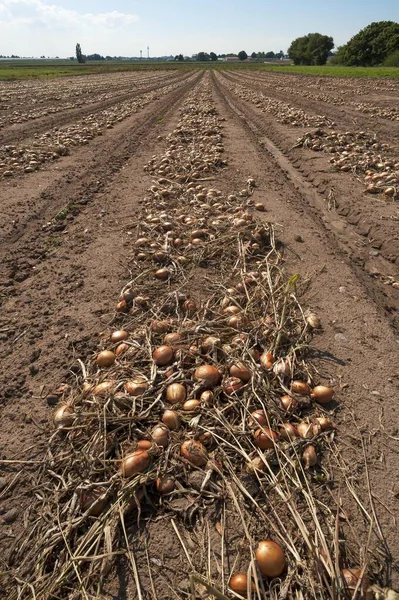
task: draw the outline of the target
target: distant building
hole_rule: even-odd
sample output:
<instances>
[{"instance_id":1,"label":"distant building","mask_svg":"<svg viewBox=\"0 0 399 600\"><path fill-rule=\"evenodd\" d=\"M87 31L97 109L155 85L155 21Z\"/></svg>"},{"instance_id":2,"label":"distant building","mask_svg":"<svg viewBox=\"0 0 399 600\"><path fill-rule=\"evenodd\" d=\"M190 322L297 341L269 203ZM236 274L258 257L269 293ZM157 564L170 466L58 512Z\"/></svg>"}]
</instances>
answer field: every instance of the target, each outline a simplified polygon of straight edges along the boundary
<instances>
[{"instance_id":1,"label":"distant building","mask_svg":"<svg viewBox=\"0 0 399 600\"><path fill-rule=\"evenodd\" d=\"M237 56L228 56L223 59L223 60L227 62L230 61L238 61L239 59L239 57Z\"/></svg>"}]
</instances>

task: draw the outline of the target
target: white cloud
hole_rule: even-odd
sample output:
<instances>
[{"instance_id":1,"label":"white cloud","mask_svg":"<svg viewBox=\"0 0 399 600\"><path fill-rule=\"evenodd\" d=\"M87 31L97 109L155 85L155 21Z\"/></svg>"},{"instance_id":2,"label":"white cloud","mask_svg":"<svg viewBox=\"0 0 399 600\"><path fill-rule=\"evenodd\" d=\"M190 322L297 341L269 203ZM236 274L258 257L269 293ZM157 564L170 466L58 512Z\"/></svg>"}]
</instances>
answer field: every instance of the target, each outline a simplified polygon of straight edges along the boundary
<instances>
[{"instance_id":1,"label":"white cloud","mask_svg":"<svg viewBox=\"0 0 399 600\"><path fill-rule=\"evenodd\" d=\"M69 10L55 4L49 4L42 0L0 0L0 25L5 24L10 26L19 25L26 25L46 27L55 27L64 29L72 27L93 26L108 29L120 28L129 25L138 21L139 17L134 14L115 11L99 13L80 13L74 10Z\"/></svg>"}]
</instances>

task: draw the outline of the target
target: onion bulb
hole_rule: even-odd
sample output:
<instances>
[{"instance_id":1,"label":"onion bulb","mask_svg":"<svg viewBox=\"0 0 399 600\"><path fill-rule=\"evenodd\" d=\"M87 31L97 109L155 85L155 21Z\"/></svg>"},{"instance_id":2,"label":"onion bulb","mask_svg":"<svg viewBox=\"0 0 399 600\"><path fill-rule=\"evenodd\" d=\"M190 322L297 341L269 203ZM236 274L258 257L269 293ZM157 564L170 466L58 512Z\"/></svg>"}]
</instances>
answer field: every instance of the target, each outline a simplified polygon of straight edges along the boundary
<instances>
[{"instance_id":1,"label":"onion bulb","mask_svg":"<svg viewBox=\"0 0 399 600\"><path fill-rule=\"evenodd\" d=\"M111 341L114 343L118 343L124 341L129 338L129 334L127 331L123 330L116 330L118 331L114 331L111 335Z\"/></svg>"},{"instance_id":2,"label":"onion bulb","mask_svg":"<svg viewBox=\"0 0 399 600\"><path fill-rule=\"evenodd\" d=\"M296 428L298 433L301 438L309 438L313 437L313 425L305 422L300 422L297 426Z\"/></svg>"},{"instance_id":3,"label":"onion bulb","mask_svg":"<svg viewBox=\"0 0 399 600\"><path fill-rule=\"evenodd\" d=\"M321 322L319 317L314 313L308 313L308 315L306 317L306 321L310 328L313 329L318 329L320 326Z\"/></svg>"},{"instance_id":4,"label":"onion bulb","mask_svg":"<svg viewBox=\"0 0 399 600\"><path fill-rule=\"evenodd\" d=\"M121 475L127 479L135 474L144 472L148 467L151 460L150 456L146 450L137 450L132 453L127 455L122 461L120 469Z\"/></svg>"},{"instance_id":5,"label":"onion bulb","mask_svg":"<svg viewBox=\"0 0 399 600\"><path fill-rule=\"evenodd\" d=\"M176 412L172 410L166 409L163 414L162 419L162 421L166 427L171 430L175 430L179 428L180 424L180 420L179 416Z\"/></svg>"},{"instance_id":6,"label":"onion bulb","mask_svg":"<svg viewBox=\"0 0 399 600\"><path fill-rule=\"evenodd\" d=\"M155 443L159 446L165 448L168 446L169 442L170 434L169 430L166 426L162 425L154 428L152 432L152 438Z\"/></svg>"},{"instance_id":7,"label":"onion bulb","mask_svg":"<svg viewBox=\"0 0 399 600\"><path fill-rule=\"evenodd\" d=\"M124 388L127 394L135 397L144 394L147 389L148 385L147 381L141 378L135 378L137 379L127 381L124 385Z\"/></svg>"},{"instance_id":8,"label":"onion bulb","mask_svg":"<svg viewBox=\"0 0 399 600\"><path fill-rule=\"evenodd\" d=\"M174 383L169 385L166 389L166 400L171 404L183 403L185 401L187 392L185 386L179 383Z\"/></svg>"},{"instance_id":9,"label":"onion bulb","mask_svg":"<svg viewBox=\"0 0 399 600\"><path fill-rule=\"evenodd\" d=\"M311 446L307 446L303 452L302 457L303 462L305 466L305 468L308 468L316 465L317 463L317 454L314 446L310 445Z\"/></svg>"},{"instance_id":10,"label":"onion bulb","mask_svg":"<svg viewBox=\"0 0 399 600\"><path fill-rule=\"evenodd\" d=\"M73 423L75 417L74 413L74 409L69 405L61 405L56 408L53 415L53 421L57 428L70 427Z\"/></svg>"},{"instance_id":11,"label":"onion bulb","mask_svg":"<svg viewBox=\"0 0 399 600\"><path fill-rule=\"evenodd\" d=\"M267 425L268 423L267 417L265 413L262 409L259 409L252 412L251 415L250 421L252 425L259 426L263 427Z\"/></svg>"},{"instance_id":12,"label":"onion bulb","mask_svg":"<svg viewBox=\"0 0 399 600\"><path fill-rule=\"evenodd\" d=\"M151 324L151 330L155 333L160 334L165 333L169 330L170 326L169 322L165 320L163 321L154 320Z\"/></svg>"},{"instance_id":13,"label":"onion bulb","mask_svg":"<svg viewBox=\"0 0 399 600\"><path fill-rule=\"evenodd\" d=\"M222 385L223 389L224 392L228 395L230 395L238 392L244 385L244 384L240 378L236 377L230 377L225 380L224 380Z\"/></svg>"},{"instance_id":14,"label":"onion bulb","mask_svg":"<svg viewBox=\"0 0 399 600\"><path fill-rule=\"evenodd\" d=\"M234 591L234 592L243 596L247 594L248 586L248 579L247 574L239 573L234 575L230 578L229 585L230 589ZM254 590L255 588L254 583L250 581L249 583L250 585L249 589Z\"/></svg>"},{"instance_id":15,"label":"onion bulb","mask_svg":"<svg viewBox=\"0 0 399 600\"><path fill-rule=\"evenodd\" d=\"M286 567L286 558L284 552L279 544L269 539L260 541L255 553L257 563L262 575L271 578L277 577L281 575Z\"/></svg>"},{"instance_id":16,"label":"onion bulb","mask_svg":"<svg viewBox=\"0 0 399 600\"><path fill-rule=\"evenodd\" d=\"M273 448L275 442L277 442L279 437L277 433L272 430L268 428L260 429L255 431L254 436L255 445L263 450Z\"/></svg>"},{"instance_id":17,"label":"onion bulb","mask_svg":"<svg viewBox=\"0 0 399 600\"><path fill-rule=\"evenodd\" d=\"M107 498L99 499L106 493L106 489L102 487L97 487L90 490L81 490L80 499L80 504L83 512L90 511L87 513L91 516L97 517L101 515L107 504Z\"/></svg>"},{"instance_id":18,"label":"onion bulb","mask_svg":"<svg viewBox=\"0 0 399 600\"><path fill-rule=\"evenodd\" d=\"M260 362L263 368L268 370L272 368L274 363L274 359L272 353L268 352L269 351L264 351L261 355L259 359Z\"/></svg>"},{"instance_id":19,"label":"onion bulb","mask_svg":"<svg viewBox=\"0 0 399 600\"><path fill-rule=\"evenodd\" d=\"M147 450L151 448L153 444L152 445L152 441L146 439L142 439L137 442L137 449L142 450Z\"/></svg>"},{"instance_id":20,"label":"onion bulb","mask_svg":"<svg viewBox=\"0 0 399 600\"><path fill-rule=\"evenodd\" d=\"M130 347L129 345L123 342L116 347L115 351L115 355L118 356L119 356L127 351Z\"/></svg>"},{"instance_id":21,"label":"onion bulb","mask_svg":"<svg viewBox=\"0 0 399 600\"><path fill-rule=\"evenodd\" d=\"M298 437L297 436L297 432L295 427L292 423L286 422L287 423L283 423L282 427L280 427L279 431L280 435L284 440L289 441L293 440Z\"/></svg>"},{"instance_id":22,"label":"onion bulb","mask_svg":"<svg viewBox=\"0 0 399 600\"><path fill-rule=\"evenodd\" d=\"M296 380L291 382L291 391L300 395L309 396L311 392L309 385L305 382Z\"/></svg>"},{"instance_id":23,"label":"onion bulb","mask_svg":"<svg viewBox=\"0 0 399 600\"><path fill-rule=\"evenodd\" d=\"M169 476L164 476L162 477L158 477L156 481L156 489L159 494L163 495L170 494L176 487L176 480Z\"/></svg>"},{"instance_id":24,"label":"onion bulb","mask_svg":"<svg viewBox=\"0 0 399 600\"><path fill-rule=\"evenodd\" d=\"M206 390L202 392L200 396L200 401L205 403L208 404L212 403L214 397L214 393L213 392L209 390Z\"/></svg>"},{"instance_id":25,"label":"onion bulb","mask_svg":"<svg viewBox=\"0 0 399 600\"><path fill-rule=\"evenodd\" d=\"M327 404L333 399L334 393L333 389L326 386L320 385L313 388L311 395L312 399L321 404Z\"/></svg>"},{"instance_id":26,"label":"onion bulb","mask_svg":"<svg viewBox=\"0 0 399 600\"><path fill-rule=\"evenodd\" d=\"M162 345L157 348L153 353L153 360L157 366L165 366L169 364L173 361L174 351L171 347L166 345Z\"/></svg>"},{"instance_id":27,"label":"onion bulb","mask_svg":"<svg viewBox=\"0 0 399 600\"><path fill-rule=\"evenodd\" d=\"M205 466L208 460L208 455L206 450L202 443L198 441L194 440L186 440L181 446L181 455L185 458L191 463L196 466Z\"/></svg>"},{"instance_id":28,"label":"onion bulb","mask_svg":"<svg viewBox=\"0 0 399 600\"><path fill-rule=\"evenodd\" d=\"M322 432L333 430L335 426L333 422L330 418L326 417L316 417L315 421L317 422L320 427Z\"/></svg>"},{"instance_id":29,"label":"onion bulb","mask_svg":"<svg viewBox=\"0 0 399 600\"><path fill-rule=\"evenodd\" d=\"M284 395L284 396L280 398L280 402L281 406L287 413L291 414L295 413L298 406L298 401L294 398L288 395Z\"/></svg>"},{"instance_id":30,"label":"onion bulb","mask_svg":"<svg viewBox=\"0 0 399 600\"><path fill-rule=\"evenodd\" d=\"M109 395L114 391L115 387L115 382L113 381L104 381L95 386L93 390L93 394L94 396L105 397Z\"/></svg>"},{"instance_id":31,"label":"onion bulb","mask_svg":"<svg viewBox=\"0 0 399 600\"><path fill-rule=\"evenodd\" d=\"M354 590L357 586L361 576L361 569L357 568L346 568L341 571L342 576L344 580L345 584L349 590ZM368 576L364 573L362 580L360 588L365 590L369 587L370 583ZM397 595L393 595L392 600L396 600ZM388 593L387 599L391 600L391 596L390 597Z\"/></svg>"},{"instance_id":32,"label":"onion bulb","mask_svg":"<svg viewBox=\"0 0 399 600\"><path fill-rule=\"evenodd\" d=\"M162 342L166 345L174 346L172 345L176 344L181 341L181 334L175 332L173 333L167 333L164 337Z\"/></svg>"},{"instance_id":33,"label":"onion bulb","mask_svg":"<svg viewBox=\"0 0 399 600\"><path fill-rule=\"evenodd\" d=\"M112 351L106 350L104 350L99 353L96 358L97 365L100 367L109 367L113 365L115 361L115 355Z\"/></svg>"},{"instance_id":34,"label":"onion bulb","mask_svg":"<svg viewBox=\"0 0 399 600\"><path fill-rule=\"evenodd\" d=\"M200 400L195 399L192 399L185 401L182 407L183 410L188 412L197 409L200 405L201 404Z\"/></svg>"},{"instance_id":35,"label":"onion bulb","mask_svg":"<svg viewBox=\"0 0 399 600\"><path fill-rule=\"evenodd\" d=\"M159 268L155 273L155 277L160 280L163 281L165 281L170 277L171 273L168 268Z\"/></svg>"},{"instance_id":36,"label":"onion bulb","mask_svg":"<svg viewBox=\"0 0 399 600\"><path fill-rule=\"evenodd\" d=\"M204 339L201 343L201 348L204 353L206 353L210 352L219 346L221 342L220 338L213 336L208 336L208 337Z\"/></svg>"},{"instance_id":37,"label":"onion bulb","mask_svg":"<svg viewBox=\"0 0 399 600\"><path fill-rule=\"evenodd\" d=\"M217 386L220 381L221 377L221 373L219 372L217 368L211 365L201 365L195 370L194 375L194 379L199 382L205 387L213 387Z\"/></svg>"},{"instance_id":38,"label":"onion bulb","mask_svg":"<svg viewBox=\"0 0 399 600\"><path fill-rule=\"evenodd\" d=\"M247 383L251 378L251 371L242 363L241 362L237 362L231 366L229 372L231 377L239 378L243 383Z\"/></svg>"}]
</instances>

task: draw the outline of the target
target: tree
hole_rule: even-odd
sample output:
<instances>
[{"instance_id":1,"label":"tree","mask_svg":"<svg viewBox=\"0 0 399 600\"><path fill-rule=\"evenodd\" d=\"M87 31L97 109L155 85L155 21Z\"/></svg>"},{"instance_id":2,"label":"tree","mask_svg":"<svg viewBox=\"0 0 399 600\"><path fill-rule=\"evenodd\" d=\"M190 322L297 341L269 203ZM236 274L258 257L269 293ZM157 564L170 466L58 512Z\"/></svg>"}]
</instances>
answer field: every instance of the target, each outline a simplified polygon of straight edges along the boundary
<instances>
[{"instance_id":1,"label":"tree","mask_svg":"<svg viewBox=\"0 0 399 600\"><path fill-rule=\"evenodd\" d=\"M176 55L174 60L177 61L181 62L184 61L184 56L181 54L177 55Z\"/></svg>"},{"instance_id":2,"label":"tree","mask_svg":"<svg viewBox=\"0 0 399 600\"><path fill-rule=\"evenodd\" d=\"M211 60L210 59L210 55L204 52L199 52L197 55L197 61L203 62Z\"/></svg>"},{"instance_id":3,"label":"tree","mask_svg":"<svg viewBox=\"0 0 399 600\"><path fill-rule=\"evenodd\" d=\"M275 58L275 53L272 51L270 51L265 54L265 58L270 59Z\"/></svg>"},{"instance_id":4,"label":"tree","mask_svg":"<svg viewBox=\"0 0 399 600\"><path fill-rule=\"evenodd\" d=\"M217 61L218 59L218 58L216 54L217 53L212 52L211 51L209 55L211 60L212 61Z\"/></svg>"},{"instance_id":5,"label":"tree","mask_svg":"<svg viewBox=\"0 0 399 600\"><path fill-rule=\"evenodd\" d=\"M351 38L347 44L339 48L336 56L335 61L348 66L372 66L380 64L390 55L399 50L399 24L392 21L382 21L372 23Z\"/></svg>"},{"instance_id":6,"label":"tree","mask_svg":"<svg viewBox=\"0 0 399 600\"><path fill-rule=\"evenodd\" d=\"M85 63L85 58L82 53L81 47L79 43L77 43L76 46L76 56L78 63L82 64Z\"/></svg>"},{"instance_id":7,"label":"tree","mask_svg":"<svg viewBox=\"0 0 399 600\"><path fill-rule=\"evenodd\" d=\"M247 53L243 50L239 52L238 55L239 60L243 61L247 59L248 57Z\"/></svg>"},{"instance_id":8,"label":"tree","mask_svg":"<svg viewBox=\"0 0 399 600\"><path fill-rule=\"evenodd\" d=\"M251 57L252 59L256 59L257 58L257 54L256 52L252 52Z\"/></svg>"},{"instance_id":9,"label":"tree","mask_svg":"<svg viewBox=\"0 0 399 600\"><path fill-rule=\"evenodd\" d=\"M332 37L326 36L319 33L312 33L305 36L297 38L292 42L288 50L289 57L293 60L295 65L324 65L326 62L330 51L334 46L334 42ZM279 55L275 55L276 58L282 56L282 52L280 51Z\"/></svg>"}]
</instances>

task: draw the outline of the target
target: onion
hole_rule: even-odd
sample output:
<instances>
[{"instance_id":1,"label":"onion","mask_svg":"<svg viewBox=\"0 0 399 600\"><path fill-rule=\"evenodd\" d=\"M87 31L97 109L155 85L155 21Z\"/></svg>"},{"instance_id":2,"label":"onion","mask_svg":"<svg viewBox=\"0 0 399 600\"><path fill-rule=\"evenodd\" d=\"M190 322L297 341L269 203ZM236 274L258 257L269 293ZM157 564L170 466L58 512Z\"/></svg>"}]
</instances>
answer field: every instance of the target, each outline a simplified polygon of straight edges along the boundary
<instances>
[{"instance_id":1,"label":"onion","mask_svg":"<svg viewBox=\"0 0 399 600\"><path fill-rule=\"evenodd\" d=\"M127 455L122 461L121 465L120 470L122 476L128 478L135 474L144 472L148 467L151 460L150 456L146 450L137 450L132 453Z\"/></svg>"},{"instance_id":2,"label":"onion","mask_svg":"<svg viewBox=\"0 0 399 600\"><path fill-rule=\"evenodd\" d=\"M190 399L185 402L182 407L184 411L192 411L196 409L200 406L201 403L200 400L194 399Z\"/></svg>"},{"instance_id":3,"label":"onion","mask_svg":"<svg viewBox=\"0 0 399 600\"><path fill-rule=\"evenodd\" d=\"M114 331L111 335L111 341L114 343L120 343L118 342L124 341L129 338L129 334L127 331L123 330L116 330L118 331Z\"/></svg>"},{"instance_id":4,"label":"onion","mask_svg":"<svg viewBox=\"0 0 399 600\"><path fill-rule=\"evenodd\" d=\"M213 392L209 390L206 390L202 392L200 396L200 401L208 404L212 403L212 402L214 398L214 394Z\"/></svg>"},{"instance_id":5,"label":"onion","mask_svg":"<svg viewBox=\"0 0 399 600\"><path fill-rule=\"evenodd\" d=\"M248 339L249 335L245 333L242 333L238 334L233 338L231 343L235 345L244 345L245 343Z\"/></svg>"},{"instance_id":6,"label":"onion","mask_svg":"<svg viewBox=\"0 0 399 600\"><path fill-rule=\"evenodd\" d=\"M170 494L176 487L176 480L169 476L164 476L162 477L158 477L156 481L156 489L159 494L163 495Z\"/></svg>"},{"instance_id":7,"label":"onion","mask_svg":"<svg viewBox=\"0 0 399 600\"><path fill-rule=\"evenodd\" d=\"M348 568L341 571L342 576L344 580L345 584L349 590L354 590L357 586L361 576L361 569L357 568ZM370 586L370 582L368 576L364 573L360 587L361 589L366 590ZM396 600L397 595L393 595L392 600ZM391 595L390 597L388 593L387 600L391 599Z\"/></svg>"},{"instance_id":8,"label":"onion","mask_svg":"<svg viewBox=\"0 0 399 600\"><path fill-rule=\"evenodd\" d=\"M252 425L259 426L263 427L267 425L268 423L267 417L265 413L262 409L259 409L252 412L250 421Z\"/></svg>"},{"instance_id":9,"label":"onion","mask_svg":"<svg viewBox=\"0 0 399 600\"><path fill-rule=\"evenodd\" d=\"M96 361L98 366L103 367L109 367L113 365L115 361L115 355L112 351L106 350L105 350L100 352L97 356Z\"/></svg>"},{"instance_id":10,"label":"onion","mask_svg":"<svg viewBox=\"0 0 399 600\"><path fill-rule=\"evenodd\" d=\"M148 383L144 379L140 378L136 378L136 379L128 381L124 384L124 388L127 394L133 396L139 396L145 393L146 389L147 391Z\"/></svg>"},{"instance_id":11,"label":"onion","mask_svg":"<svg viewBox=\"0 0 399 600\"><path fill-rule=\"evenodd\" d=\"M310 328L314 329L318 329L319 328L321 323L320 319L317 315L313 313L309 313L306 317L306 321Z\"/></svg>"},{"instance_id":12,"label":"onion","mask_svg":"<svg viewBox=\"0 0 399 600\"><path fill-rule=\"evenodd\" d=\"M231 377L239 378L242 382L247 383L251 378L251 372L243 363L239 362L234 364L230 367L230 368L229 372Z\"/></svg>"},{"instance_id":13,"label":"onion","mask_svg":"<svg viewBox=\"0 0 399 600\"><path fill-rule=\"evenodd\" d=\"M317 456L316 451L314 446L310 445L311 446L307 446L303 452L302 457L303 463L304 461L305 468L308 468L316 465L317 461Z\"/></svg>"},{"instance_id":14,"label":"onion","mask_svg":"<svg viewBox=\"0 0 399 600\"><path fill-rule=\"evenodd\" d=\"M265 463L260 456L255 456L247 465L246 469L248 473L253 474L259 472L264 472L265 470Z\"/></svg>"},{"instance_id":15,"label":"onion","mask_svg":"<svg viewBox=\"0 0 399 600\"><path fill-rule=\"evenodd\" d=\"M321 404L327 404L333 399L334 393L333 389L329 387L320 385L313 388L311 395L312 399Z\"/></svg>"},{"instance_id":16,"label":"onion","mask_svg":"<svg viewBox=\"0 0 399 600\"><path fill-rule=\"evenodd\" d=\"M152 445L152 441L145 439L141 440L140 439L137 443L137 449L143 450L147 450L151 448L153 444Z\"/></svg>"},{"instance_id":17,"label":"onion","mask_svg":"<svg viewBox=\"0 0 399 600\"><path fill-rule=\"evenodd\" d=\"M153 353L153 360L157 366L165 366L169 364L173 361L174 351L171 347L166 345L162 345L156 349Z\"/></svg>"},{"instance_id":18,"label":"onion","mask_svg":"<svg viewBox=\"0 0 399 600\"><path fill-rule=\"evenodd\" d=\"M168 428L162 425L163 426L158 426L153 429L152 434L152 438L155 443L159 446L166 448L168 446L170 433Z\"/></svg>"},{"instance_id":19,"label":"onion","mask_svg":"<svg viewBox=\"0 0 399 600\"><path fill-rule=\"evenodd\" d=\"M170 277L171 273L168 268L160 268L162 269L158 269L154 274L157 279L164 281L168 279Z\"/></svg>"},{"instance_id":20,"label":"onion","mask_svg":"<svg viewBox=\"0 0 399 600\"><path fill-rule=\"evenodd\" d=\"M190 316L194 314L198 310L198 306L195 300L193 299L187 299L183 304L183 309L186 314Z\"/></svg>"},{"instance_id":21,"label":"onion","mask_svg":"<svg viewBox=\"0 0 399 600\"><path fill-rule=\"evenodd\" d=\"M290 374L290 367L288 361L287 361L283 359L279 359L273 366L273 372L276 376L284 378L289 376Z\"/></svg>"},{"instance_id":22,"label":"onion","mask_svg":"<svg viewBox=\"0 0 399 600\"><path fill-rule=\"evenodd\" d=\"M176 332L174 333L169 333L164 336L163 340L163 344L172 346L180 341L181 341L181 334L180 334Z\"/></svg>"},{"instance_id":23,"label":"onion","mask_svg":"<svg viewBox=\"0 0 399 600\"><path fill-rule=\"evenodd\" d=\"M269 539L260 541L255 553L257 563L262 575L271 578L277 577L281 575L286 567L286 560L284 552L279 544Z\"/></svg>"},{"instance_id":24,"label":"onion","mask_svg":"<svg viewBox=\"0 0 399 600\"><path fill-rule=\"evenodd\" d=\"M180 419L177 413L174 411L167 409L163 412L162 421L170 430L175 430L179 428L180 424Z\"/></svg>"},{"instance_id":25,"label":"onion","mask_svg":"<svg viewBox=\"0 0 399 600\"><path fill-rule=\"evenodd\" d=\"M185 401L187 392L184 385L179 383L174 383L169 385L166 389L166 397L167 401L171 404L183 403Z\"/></svg>"},{"instance_id":26,"label":"onion","mask_svg":"<svg viewBox=\"0 0 399 600\"><path fill-rule=\"evenodd\" d=\"M255 587L252 581L248 582L248 578L246 574L239 573L232 576L229 581L229 585L230 589L237 593L241 595L247 594L248 586L249 582L249 589L254 591Z\"/></svg>"},{"instance_id":27,"label":"onion","mask_svg":"<svg viewBox=\"0 0 399 600\"><path fill-rule=\"evenodd\" d=\"M127 304L125 300L122 300L118 302L116 306L116 312L121 313L127 312L128 309Z\"/></svg>"},{"instance_id":28,"label":"onion","mask_svg":"<svg viewBox=\"0 0 399 600\"><path fill-rule=\"evenodd\" d=\"M294 398L288 395L284 395L284 396L280 398L280 403L282 407L286 412L291 414L295 413L298 406L298 401Z\"/></svg>"},{"instance_id":29,"label":"onion","mask_svg":"<svg viewBox=\"0 0 399 600\"><path fill-rule=\"evenodd\" d=\"M81 490L80 500L80 504L83 512L90 511L87 513L91 516L97 517L101 515L105 508L107 504L107 499L105 498L99 500L100 497L106 493L106 489L102 487L97 487L90 490Z\"/></svg>"},{"instance_id":30,"label":"onion","mask_svg":"<svg viewBox=\"0 0 399 600\"><path fill-rule=\"evenodd\" d=\"M274 359L272 353L268 352L269 351L264 351L261 355L259 359L260 362L263 368L267 369L271 369L272 368L274 363Z\"/></svg>"},{"instance_id":31,"label":"onion","mask_svg":"<svg viewBox=\"0 0 399 600\"><path fill-rule=\"evenodd\" d=\"M205 387L213 387L217 386L220 381L221 377L221 373L219 372L217 368L211 365L202 365L197 368L194 373L194 379L199 382Z\"/></svg>"},{"instance_id":32,"label":"onion","mask_svg":"<svg viewBox=\"0 0 399 600\"><path fill-rule=\"evenodd\" d=\"M165 333L169 330L170 326L169 322L165 320L161 321L155 320L151 322L151 330L155 333L160 334Z\"/></svg>"},{"instance_id":33,"label":"onion","mask_svg":"<svg viewBox=\"0 0 399 600\"><path fill-rule=\"evenodd\" d=\"M222 384L223 390L227 395L230 395L234 393L237 393L244 385L243 381L237 377L230 377L226 379L225 379Z\"/></svg>"},{"instance_id":34,"label":"onion","mask_svg":"<svg viewBox=\"0 0 399 600\"><path fill-rule=\"evenodd\" d=\"M118 356L119 356L128 350L131 347L127 344L125 343L120 343L117 347L115 351L115 355Z\"/></svg>"},{"instance_id":35,"label":"onion","mask_svg":"<svg viewBox=\"0 0 399 600\"><path fill-rule=\"evenodd\" d=\"M254 436L255 445L263 450L273 448L275 442L277 442L279 437L277 433L272 430L268 428L264 428L264 430L259 429L255 431Z\"/></svg>"},{"instance_id":36,"label":"onion","mask_svg":"<svg viewBox=\"0 0 399 600\"><path fill-rule=\"evenodd\" d=\"M235 315L239 313L240 312L240 308L238 306L234 305L229 305L231 306L227 306L223 311L224 314L229 315Z\"/></svg>"},{"instance_id":37,"label":"onion","mask_svg":"<svg viewBox=\"0 0 399 600\"><path fill-rule=\"evenodd\" d=\"M280 435L284 440L289 441L293 440L297 437L297 433L296 429L294 425L288 422L284 423L283 423L282 427L280 427L279 431Z\"/></svg>"},{"instance_id":38,"label":"onion","mask_svg":"<svg viewBox=\"0 0 399 600\"><path fill-rule=\"evenodd\" d=\"M321 431L329 431L334 429L335 427L333 421L327 417L316 417L315 421L320 425Z\"/></svg>"},{"instance_id":39,"label":"onion","mask_svg":"<svg viewBox=\"0 0 399 600\"><path fill-rule=\"evenodd\" d=\"M152 259L156 262L161 263L161 264L166 262L169 259L168 254L162 251L157 251L152 255Z\"/></svg>"},{"instance_id":40,"label":"onion","mask_svg":"<svg viewBox=\"0 0 399 600\"><path fill-rule=\"evenodd\" d=\"M57 428L68 427L72 425L75 418L74 409L69 405L61 405L56 408L53 415L53 421Z\"/></svg>"},{"instance_id":41,"label":"onion","mask_svg":"<svg viewBox=\"0 0 399 600\"><path fill-rule=\"evenodd\" d=\"M221 342L220 338L213 336L208 336L208 337L204 339L201 343L201 347L202 351L206 353L209 352L213 350L219 346Z\"/></svg>"},{"instance_id":42,"label":"onion","mask_svg":"<svg viewBox=\"0 0 399 600\"><path fill-rule=\"evenodd\" d=\"M298 433L301 438L309 438L313 437L313 425L305 422L300 422L297 426L297 431Z\"/></svg>"},{"instance_id":43,"label":"onion","mask_svg":"<svg viewBox=\"0 0 399 600\"><path fill-rule=\"evenodd\" d=\"M94 387L93 391L93 395L96 396L105 397L112 393L114 390L116 385L114 381L104 381Z\"/></svg>"},{"instance_id":44,"label":"onion","mask_svg":"<svg viewBox=\"0 0 399 600\"><path fill-rule=\"evenodd\" d=\"M309 385L305 382L296 380L297 381L292 381L291 386L291 391L300 395L309 396L311 392Z\"/></svg>"},{"instance_id":45,"label":"onion","mask_svg":"<svg viewBox=\"0 0 399 600\"><path fill-rule=\"evenodd\" d=\"M234 329L239 329L244 326L245 322L245 320L243 316L239 315L234 315L229 318L227 322L228 326Z\"/></svg>"},{"instance_id":46,"label":"onion","mask_svg":"<svg viewBox=\"0 0 399 600\"><path fill-rule=\"evenodd\" d=\"M206 450L202 443L198 441L194 440L186 440L181 446L181 455L191 463L196 466L205 466L208 460L208 455Z\"/></svg>"}]
</instances>

